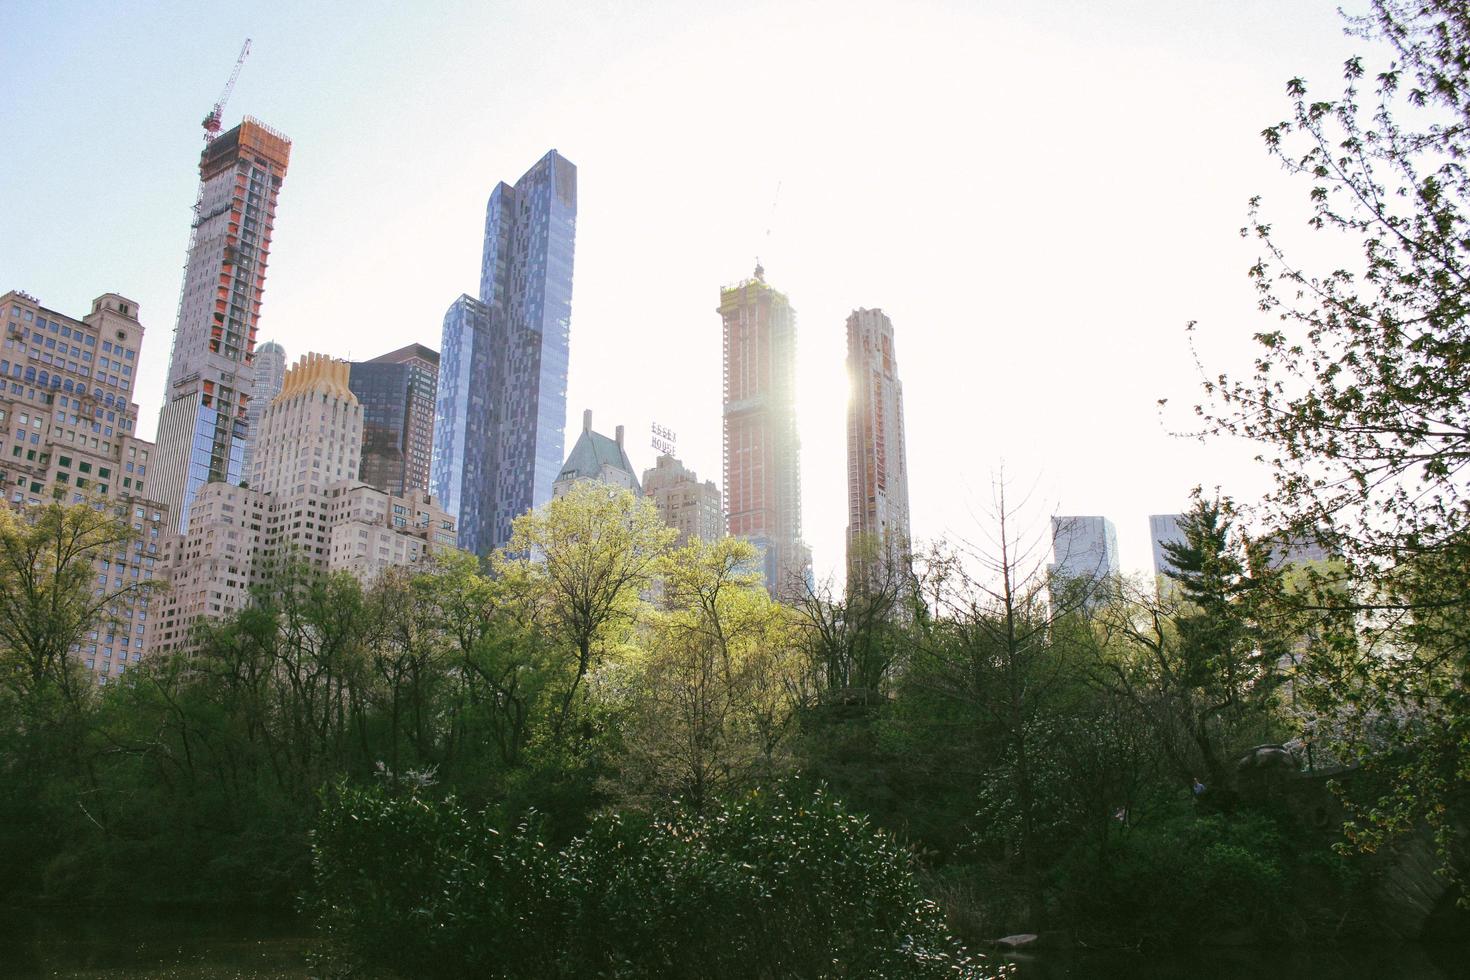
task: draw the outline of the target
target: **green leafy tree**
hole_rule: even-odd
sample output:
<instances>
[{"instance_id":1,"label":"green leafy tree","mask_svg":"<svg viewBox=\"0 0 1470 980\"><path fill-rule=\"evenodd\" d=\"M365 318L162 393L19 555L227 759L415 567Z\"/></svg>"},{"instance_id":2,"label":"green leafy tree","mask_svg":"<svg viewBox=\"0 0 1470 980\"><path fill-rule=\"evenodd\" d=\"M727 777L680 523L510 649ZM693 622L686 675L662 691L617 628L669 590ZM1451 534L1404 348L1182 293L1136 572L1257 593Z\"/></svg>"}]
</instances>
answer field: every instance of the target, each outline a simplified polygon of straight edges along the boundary
<instances>
[{"instance_id":1,"label":"green leafy tree","mask_svg":"<svg viewBox=\"0 0 1470 980\"><path fill-rule=\"evenodd\" d=\"M1233 761L1240 751L1282 735L1276 712L1280 688L1290 678L1292 628L1281 601L1280 572L1272 565L1270 550L1239 531L1234 505L1228 498L1210 500L1197 493L1193 505L1180 521L1183 541L1164 545L1170 566L1159 592L1122 582L1112 602L1098 609L1095 619L1099 634L1093 656L1096 681L1114 696L1127 700L1150 724L1158 754L1178 786L1201 778L1207 786L1221 791L1233 785Z\"/></svg>"},{"instance_id":2,"label":"green leafy tree","mask_svg":"<svg viewBox=\"0 0 1470 980\"><path fill-rule=\"evenodd\" d=\"M511 541L493 562L494 571L525 604L537 628L567 657L559 684L559 705L553 723L554 736L561 738L585 690L585 682L607 652L622 645L645 605L642 594L652 585L657 565L677 534L663 524L653 504L622 488L593 481L581 481L540 509L515 519Z\"/></svg>"},{"instance_id":3,"label":"green leafy tree","mask_svg":"<svg viewBox=\"0 0 1470 980\"><path fill-rule=\"evenodd\" d=\"M802 695L801 661L791 612L768 597L756 568L757 551L750 543L728 537L712 544L693 542L667 556L662 565L660 610L652 617L644 637L646 646L631 684L626 763L628 782L659 798L678 797L697 811L719 795L740 789L778 769L778 752L791 729Z\"/></svg>"},{"instance_id":4,"label":"green leafy tree","mask_svg":"<svg viewBox=\"0 0 1470 980\"><path fill-rule=\"evenodd\" d=\"M544 703L553 668L546 640L538 630L536 597L522 577L498 580L482 573L478 558L458 551L439 556L430 572L412 577L408 592L419 622L420 645L444 647L446 661L426 653L447 672L444 694L449 702L442 760L463 775L493 754L502 768L518 766L544 717Z\"/></svg>"},{"instance_id":5,"label":"green leafy tree","mask_svg":"<svg viewBox=\"0 0 1470 980\"><path fill-rule=\"evenodd\" d=\"M1470 611L1470 516L1464 475L1470 458L1470 302L1470 170L1470 8L1456 0L1373 0L1368 15L1349 19L1349 30L1387 54L1375 72L1361 55L1346 61L1341 95L1320 97L1299 77L1287 83L1292 115L1263 131L1267 149L1307 186L1312 228L1346 242L1358 258L1318 273L1293 260L1257 198L1246 232L1264 251L1252 270L1262 311L1279 318L1276 327L1259 332L1256 368L1249 378L1220 377L1205 384L1212 401L1198 409L1210 432L1256 439L1277 478L1270 501L1276 521L1287 533L1315 537L1342 554L1343 577L1303 596L1302 605L1336 614L1337 630L1323 630L1305 666L1317 683L1322 710L1346 744L1343 749L1390 773L1391 791L1361 807L1353 834L1367 848L1425 818L1446 839L1446 814L1470 783L1470 658L1462 641Z\"/></svg>"},{"instance_id":6,"label":"green leafy tree","mask_svg":"<svg viewBox=\"0 0 1470 980\"><path fill-rule=\"evenodd\" d=\"M90 633L111 624L115 605L146 594L148 586L137 582L118 589L99 583L94 561L126 548L136 536L107 508L55 503L17 512L0 508L0 785L0 866L10 869L0 890L18 889L25 899L41 889L45 863L74 833L91 833L106 816L100 805L92 737L97 698L95 683L76 656Z\"/></svg>"},{"instance_id":7,"label":"green leafy tree","mask_svg":"<svg viewBox=\"0 0 1470 980\"><path fill-rule=\"evenodd\" d=\"M53 695L73 714L90 693L91 683L70 654L81 646L88 633L114 621L111 611L118 603L146 593L150 584L134 582L119 588L97 583L94 560L126 548L135 538L134 532L107 509L55 503L28 509L23 515L0 508L0 685L28 709L45 704Z\"/></svg>"}]
</instances>

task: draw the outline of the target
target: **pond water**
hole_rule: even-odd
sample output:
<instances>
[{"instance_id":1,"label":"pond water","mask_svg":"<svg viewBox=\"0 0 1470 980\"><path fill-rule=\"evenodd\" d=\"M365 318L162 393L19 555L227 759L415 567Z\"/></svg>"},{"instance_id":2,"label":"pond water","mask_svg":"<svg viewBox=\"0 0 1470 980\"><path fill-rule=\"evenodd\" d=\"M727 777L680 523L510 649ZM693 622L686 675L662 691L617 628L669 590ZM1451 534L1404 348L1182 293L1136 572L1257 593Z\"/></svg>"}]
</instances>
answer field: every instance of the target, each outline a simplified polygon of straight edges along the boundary
<instances>
[{"instance_id":1,"label":"pond water","mask_svg":"<svg viewBox=\"0 0 1470 980\"><path fill-rule=\"evenodd\" d=\"M248 913L185 913L172 910L151 914L101 907L80 911L0 912L0 978L64 978L108 980L264 980L268 978L309 978L306 955L309 944L308 926L293 917Z\"/></svg>"},{"instance_id":2,"label":"pond water","mask_svg":"<svg viewBox=\"0 0 1470 980\"><path fill-rule=\"evenodd\" d=\"M1092 952L1068 950L1042 950L1034 954L1002 957L1016 966L1016 980L1179 980L1256 980L1263 977L1278 980L1450 980L1470 976L1470 946L1409 946L1394 947L1328 948L1209 948L1170 953Z\"/></svg>"},{"instance_id":3,"label":"pond water","mask_svg":"<svg viewBox=\"0 0 1470 980\"><path fill-rule=\"evenodd\" d=\"M190 914L172 911L149 914L100 908L82 911L0 912L0 977L27 980L34 978L69 978L95 980L261 980L268 978L303 980L313 975L308 967L309 929L299 918L248 913ZM1198 980L1350 980L1391 977L1400 980L1449 980L1470 975L1470 946L1425 946L1348 949L1207 949L1167 954L1041 950L1034 954L1005 957L1016 966L1015 980L1176 980L1183 977Z\"/></svg>"}]
</instances>

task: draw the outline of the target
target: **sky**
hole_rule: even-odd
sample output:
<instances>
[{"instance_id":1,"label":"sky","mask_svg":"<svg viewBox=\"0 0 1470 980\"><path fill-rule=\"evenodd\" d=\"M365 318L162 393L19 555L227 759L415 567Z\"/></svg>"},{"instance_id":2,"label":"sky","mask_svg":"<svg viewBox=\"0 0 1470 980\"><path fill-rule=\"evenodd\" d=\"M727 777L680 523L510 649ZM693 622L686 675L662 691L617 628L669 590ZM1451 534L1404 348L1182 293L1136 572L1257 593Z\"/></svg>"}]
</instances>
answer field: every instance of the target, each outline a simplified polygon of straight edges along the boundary
<instances>
[{"instance_id":1,"label":"sky","mask_svg":"<svg viewBox=\"0 0 1470 980\"><path fill-rule=\"evenodd\" d=\"M1292 241L1305 221L1304 192L1264 151L1259 131L1289 114L1285 80L1301 75L1326 96L1336 93L1342 59L1362 43L1343 36L1334 1L1256 0L772 2L115 3L0 1L0 290L25 289L50 308L78 317L109 290L138 301L146 333L136 395L146 437L161 405L202 145L201 127L247 36L253 47L224 115L226 128L253 114L293 139L291 166L280 195L258 339L281 341L292 361L309 350L362 360L416 341L438 349L444 311L459 294L477 292L485 202L497 181L512 182L552 147L578 165L579 195L567 408L568 452L588 407L600 432L625 424L634 467L652 466L651 422L673 428L685 464L722 483L719 288L750 276L758 258L797 311L804 523L819 578L841 566L845 521L845 318L855 307L881 308L893 319L904 397L913 534L919 542L982 541L1000 474L1044 536L1047 514L1107 515L1117 525L1124 570L1150 569L1147 515L1181 511L1196 484L1253 500L1269 483L1249 444L1188 439L1202 376L1250 367L1252 333L1268 328L1246 274L1258 251L1238 234L1256 193Z\"/></svg>"}]
</instances>

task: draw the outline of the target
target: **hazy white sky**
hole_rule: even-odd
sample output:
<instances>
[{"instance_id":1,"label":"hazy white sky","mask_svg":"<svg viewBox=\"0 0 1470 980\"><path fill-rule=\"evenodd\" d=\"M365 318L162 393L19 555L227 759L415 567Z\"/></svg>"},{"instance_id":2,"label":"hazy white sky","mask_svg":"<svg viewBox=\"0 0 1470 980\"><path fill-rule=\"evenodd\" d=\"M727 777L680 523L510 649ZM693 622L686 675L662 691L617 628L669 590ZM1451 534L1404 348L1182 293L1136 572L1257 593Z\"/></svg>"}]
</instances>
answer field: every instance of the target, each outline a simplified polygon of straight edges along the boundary
<instances>
[{"instance_id":1,"label":"hazy white sky","mask_svg":"<svg viewBox=\"0 0 1470 980\"><path fill-rule=\"evenodd\" d=\"M1287 114L1284 80L1299 73L1331 93L1348 50L1331 0L1198 0L696 3L77 3L0 1L0 289L21 288L73 316L106 290L139 300L147 333L137 391L147 435L160 408L202 143L200 128L246 35L254 45L224 120L228 128L249 112L289 134L295 146L277 217L259 339L281 340L292 359L308 350L363 359L416 340L438 348L444 308L477 285L485 200L498 179L512 181L553 146L579 166L579 209L568 404L568 449L587 407L602 432L626 424L636 467L652 465L647 428L654 419L677 431L681 458L720 483L720 286L749 276L757 255L798 311L805 527L821 575L839 566L845 521L844 320L853 307L882 307L894 320L905 399L914 534L921 539L973 537L998 467L1060 513L1109 515L1118 525L1124 568L1148 568L1147 514L1179 510L1195 483L1251 498L1266 485L1246 446L1175 439L1200 388L1183 325L1200 320L1196 340L1209 371L1248 364L1250 333L1263 327L1245 271L1257 254L1237 236L1250 195L1264 192L1284 224L1301 218L1302 187L1289 184L1261 149L1259 130Z\"/></svg>"}]
</instances>

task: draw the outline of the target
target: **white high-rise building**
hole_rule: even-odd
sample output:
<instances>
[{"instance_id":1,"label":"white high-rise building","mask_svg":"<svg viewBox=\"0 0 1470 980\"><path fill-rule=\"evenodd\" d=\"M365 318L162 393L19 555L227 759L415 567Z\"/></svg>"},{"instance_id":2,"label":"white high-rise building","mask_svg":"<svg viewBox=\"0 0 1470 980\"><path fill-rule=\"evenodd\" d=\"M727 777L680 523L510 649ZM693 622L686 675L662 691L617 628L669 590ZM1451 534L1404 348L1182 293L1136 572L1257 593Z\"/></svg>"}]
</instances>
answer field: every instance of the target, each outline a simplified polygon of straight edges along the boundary
<instances>
[{"instance_id":1,"label":"white high-rise building","mask_svg":"<svg viewBox=\"0 0 1470 980\"><path fill-rule=\"evenodd\" d=\"M847 561L849 590L862 585L891 586L896 577L909 578L911 538L902 391L898 376L893 324L880 309L858 309L847 320L847 368L850 395L847 418L847 467L848 501Z\"/></svg>"},{"instance_id":2,"label":"white high-rise building","mask_svg":"<svg viewBox=\"0 0 1470 980\"><path fill-rule=\"evenodd\" d=\"M1088 589L1091 596L1096 597L1105 583L1119 574L1119 566L1116 529L1111 521L1102 516L1058 516L1052 518L1052 533L1054 562L1050 568L1053 581L1059 583L1086 581L1094 584Z\"/></svg>"},{"instance_id":3,"label":"white high-rise building","mask_svg":"<svg viewBox=\"0 0 1470 980\"><path fill-rule=\"evenodd\" d=\"M317 571L347 571L368 585L388 566L416 564L455 542L454 520L423 490L395 496L361 483L358 477L362 438L362 407L348 387L349 363L310 353L286 374L281 392L262 415L258 454L251 489L220 481L205 484L196 495L185 534L171 538L165 545L164 576L171 585L149 627L150 650L187 649L193 624L201 618L219 618L247 607L252 589L270 587L272 576L287 562L300 562Z\"/></svg>"},{"instance_id":4,"label":"white high-rise building","mask_svg":"<svg viewBox=\"0 0 1470 980\"><path fill-rule=\"evenodd\" d=\"M253 382L247 407L248 436L242 458L242 474L246 480L253 478L254 464L262 414L282 389L286 370L287 356L283 347L277 342L267 342L256 348L253 369Z\"/></svg>"},{"instance_id":5,"label":"white high-rise building","mask_svg":"<svg viewBox=\"0 0 1470 980\"><path fill-rule=\"evenodd\" d=\"M1164 545L1169 544L1181 545L1186 541L1180 524L1183 514L1166 514L1164 515L1151 515L1149 519L1155 580L1158 593L1163 595L1177 587L1173 579L1169 578L1167 572L1173 568L1164 549Z\"/></svg>"}]
</instances>

